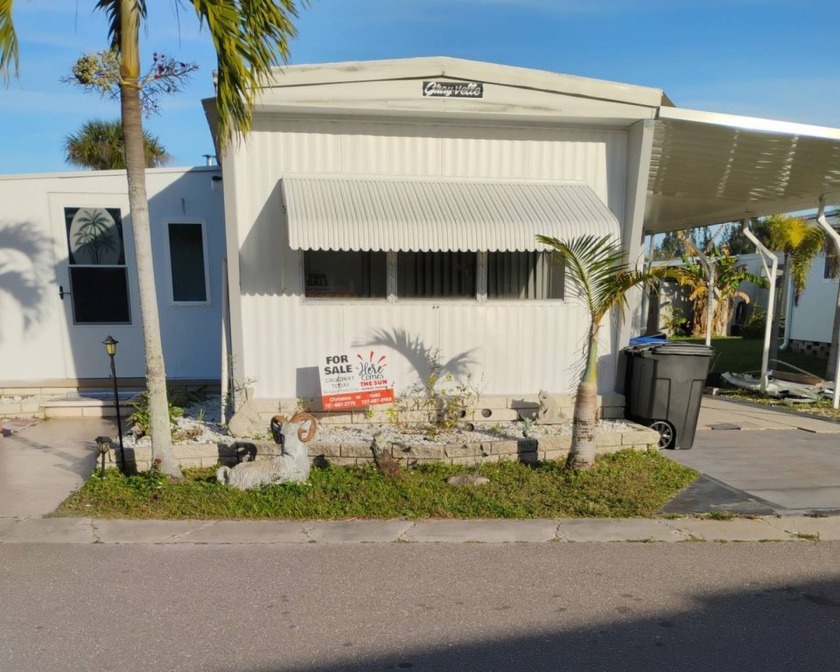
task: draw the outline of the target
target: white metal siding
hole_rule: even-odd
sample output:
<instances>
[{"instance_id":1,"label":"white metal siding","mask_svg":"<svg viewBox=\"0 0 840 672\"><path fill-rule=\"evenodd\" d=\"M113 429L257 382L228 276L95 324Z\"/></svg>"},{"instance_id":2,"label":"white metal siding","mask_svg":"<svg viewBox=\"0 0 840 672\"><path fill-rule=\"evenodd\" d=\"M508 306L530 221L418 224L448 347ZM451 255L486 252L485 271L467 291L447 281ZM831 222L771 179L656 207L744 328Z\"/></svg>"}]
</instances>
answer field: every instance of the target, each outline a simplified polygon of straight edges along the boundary
<instances>
[{"instance_id":1,"label":"white metal siding","mask_svg":"<svg viewBox=\"0 0 840 672\"><path fill-rule=\"evenodd\" d=\"M790 338L796 340L830 343L832 339L832 329L835 305L838 289L838 279L824 279L825 255L821 254L814 259L807 280L806 286L793 310Z\"/></svg>"},{"instance_id":2,"label":"white metal siding","mask_svg":"<svg viewBox=\"0 0 840 672\"><path fill-rule=\"evenodd\" d=\"M318 394L316 365L326 353L351 347L378 329L402 329L428 347L438 348L446 359L474 349L474 377L483 379L484 394L533 393L541 388L560 393L572 391L577 379L573 365L579 361L586 321L579 307L562 302L451 302L403 301L393 304L376 301L337 302L302 299L301 253L289 249L288 231L283 220L280 180L286 174L316 173L346 175L546 180L587 184L619 220L623 222L626 163L626 134L622 131L582 129L578 130L426 123L396 123L343 120L288 120L273 122L258 118L252 135L234 150L237 221L227 225L237 227L240 244L240 291L242 307L243 345L237 376L255 388L256 397L300 397ZM604 335L602 391L611 390L614 344ZM408 366L398 375L397 386L411 384Z\"/></svg>"}]
</instances>

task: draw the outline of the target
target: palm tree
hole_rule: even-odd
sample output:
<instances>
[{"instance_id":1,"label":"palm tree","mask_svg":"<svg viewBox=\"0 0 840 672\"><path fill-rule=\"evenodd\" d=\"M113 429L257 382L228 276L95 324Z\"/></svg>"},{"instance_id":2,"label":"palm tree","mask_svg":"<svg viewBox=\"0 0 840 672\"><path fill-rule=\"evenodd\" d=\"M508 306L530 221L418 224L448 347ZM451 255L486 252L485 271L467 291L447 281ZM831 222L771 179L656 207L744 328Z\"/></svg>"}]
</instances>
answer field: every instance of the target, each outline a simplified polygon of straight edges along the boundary
<instances>
[{"instance_id":1,"label":"palm tree","mask_svg":"<svg viewBox=\"0 0 840 672\"><path fill-rule=\"evenodd\" d=\"M145 175L145 155L139 78L141 70L138 30L148 17L146 0L96 0L94 8L107 14L112 49L119 55L121 116L124 138L129 203L132 219L146 358L146 383L149 397L153 463L164 473L174 477L181 477L181 472L172 455L166 384L152 257L152 249ZM297 16L297 6L307 0L229 0L221 3L204 0L177 0L175 8L187 6L194 10L202 27L206 27L217 55L216 108L219 121L218 146L222 153L235 133L247 133L251 123L253 104L260 87L271 75L271 68L288 61L288 40L296 34L292 19ZM11 70L18 75L18 45L12 19L13 0L0 0L0 71L7 83ZM155 3L155 9L168 3Z\"/></svg>"},{"instance_id":2,"label":"palm tree","mask_svg":"<svg viewBox=\"0 0 840 672\"><path fill-rule=\"evenodd\" d=\"M68 135L65 141L65 161L70 165L97 170L113 170L126 168L124 139L121 121L92 120L87 122L74 134ZM148 169L165 165L171 159L157 137L144 130L144 145L145 165Z\"/></svg>"},{"instance_id":3,"label":"palm tree","mask_svg":"<svg viewBox=\"0 0 840 672\"><path fill-rule=\"evenodd\" d=\"M738 290L744 280L765 288L768 284L766 280L749 272L744 268L737 265L738 257L730 254L728 247L726 245L719 247L715 246L707 255L714 261L715 301L711 335L725 335L727 326L732 316L733 300L737 296L748 302L750 296ZM683 254L681 260L683 265L671 265L667 267L667 276L676 280L684 288L688 290L688 298L692 303L692 318L691 327L692 335L701 336L706 332L708 297L708 272L704 265Z\"/></svg>"},{"instance_id":4,"label":"palm tree","mask_svg":"<svg viewBox=\"0 0 840 672\"><path fill-rule=\"evenodd\" d=\"M790 300L797 301L806 284L807 277L814 258L823 250L826 243L825 235L821 229L810 225L800 218L781 215L773 215L764 221L766 240L766 244L769 249L784 253L784 273L781 285L785 294L785 304L789 305ZM778 335L782 306L782 302L778 301L775 313L772 317L773 323L770 333ZM771 338L770 359L778 358L778 337ZM794 294L790 297L788 289L791 285Z\"/></svg>"},{"instance_id":5,"label":"palm tree","mask_svg":"<svg viewBox=\"0 0 840 672\"><path fill-rule=\"evenodd\" d=\"M565 267L565 272L572 297L582 302L588 311L590 320L588 329L585 366L577 390L574 409L572 442L566 466L575 470L589 469L594 463L597 396L598 335L604 317L614 309L618 309L619 320L623 315L627 292L634 287L644 284L653 285L654 280L664 276L665 268L653 268L648 271L638 271L629 266L619 241L611 236L598 237L585 234L566 243L553 237L537 236L538 241L554 248Z\"/></svg>"}]
</instances>

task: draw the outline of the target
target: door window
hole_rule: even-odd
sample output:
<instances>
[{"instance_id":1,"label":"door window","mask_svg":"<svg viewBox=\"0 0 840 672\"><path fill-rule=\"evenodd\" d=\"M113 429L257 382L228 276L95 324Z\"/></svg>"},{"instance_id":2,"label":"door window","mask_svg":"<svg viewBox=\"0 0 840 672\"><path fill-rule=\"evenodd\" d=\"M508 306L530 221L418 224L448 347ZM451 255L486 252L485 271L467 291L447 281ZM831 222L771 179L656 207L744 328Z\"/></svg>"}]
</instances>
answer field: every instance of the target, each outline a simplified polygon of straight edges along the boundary
<instances>
[{"instance_id":1,"label":"door window","mask_svg":"<svg viewBox=\"0 0 840 672\"><path fill-rule=\"evenodd\" d=\"M70 281L74 324L127 324L131 323L127 272L121 215L119 209L103 208L64 208L67 237Z\"/></svg>"}]
</instances>

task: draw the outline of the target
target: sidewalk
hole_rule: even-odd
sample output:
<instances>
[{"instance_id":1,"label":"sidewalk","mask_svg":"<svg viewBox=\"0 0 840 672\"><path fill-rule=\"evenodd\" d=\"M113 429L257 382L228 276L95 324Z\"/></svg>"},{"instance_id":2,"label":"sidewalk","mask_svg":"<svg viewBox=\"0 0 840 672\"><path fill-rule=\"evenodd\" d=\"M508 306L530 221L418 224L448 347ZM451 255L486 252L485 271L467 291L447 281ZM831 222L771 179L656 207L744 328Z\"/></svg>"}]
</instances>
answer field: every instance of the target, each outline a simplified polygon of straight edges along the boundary
<instances>
[{"instance_id":1,"label":"sidewalk","mask_svg":"<svg viewBox=\"0 0 840 672\"><path fill-rule=\"evenodd\" d=\"M145 544L312 544L411 543L530 543L631 542L789 542L840 541L840 517L815 518L804 516L787 516L715 520L689 518L668 520L632 519L497 520L363 521L166 521L99 520L83 518L25 519L0 518L0 543Z\"/></svg>"}]
</instances>

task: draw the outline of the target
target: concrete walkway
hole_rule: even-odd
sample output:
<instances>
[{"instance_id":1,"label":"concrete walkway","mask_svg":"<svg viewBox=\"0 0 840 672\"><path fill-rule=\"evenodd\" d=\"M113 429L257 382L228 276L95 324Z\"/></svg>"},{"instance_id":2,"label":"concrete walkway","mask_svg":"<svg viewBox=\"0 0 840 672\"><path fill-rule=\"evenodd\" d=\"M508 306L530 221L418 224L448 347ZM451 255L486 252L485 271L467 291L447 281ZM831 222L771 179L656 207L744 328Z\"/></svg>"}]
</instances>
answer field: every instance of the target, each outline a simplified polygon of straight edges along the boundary
<instances>
[{"instance_id":1,"label":"concrete walkway","mask_svg":"<svg viewBox=\"0 0 840 672\"><path fill-rule=\"evenodd\" d=\"M58 419L41 422L0 438L0 518L42 516L52 512L72 492L82 486L92 471L96 458L95 438L100 435L117 435L112 422L98 418L64 420Z\"/></svg>"},{"instance_id":2,"label":"concrete walkway","mask_svg":"<svg viewBox=\"0 0 840 672\"><path fill-rule=\"evenodd\" d=\"M840 423L713 397L704 397L698 422L697 436L692 451L663 451L671 458L702 473L702 478L665 507L665 512L690 513L723 510L748 514L840 513Z\"/></svg>"},{"instance_id":3,"label":"concrete walkway","mask_svg":"<svg viewBox=\"0 0 840 672\"><path fill-rule=\"evenodd\" d=\"M406 543L479 542L485 543L630 541L641 542L712 541L789 541L840 540L840 516L824 516L829 512L840 512L840 424L817 420L707 397L703 402L694 450L665 452L670 457L704 472L697 484L673 500L672 512L679 513L722 511L768 515L730 520L680 519L581 520L375 521L126 521L44 518L88 477L95 465L95 436L115 434L111 422L99 419L50 420L0 438L0 543L211 544L344 543Z\"/></svg>"}]
</instances>

